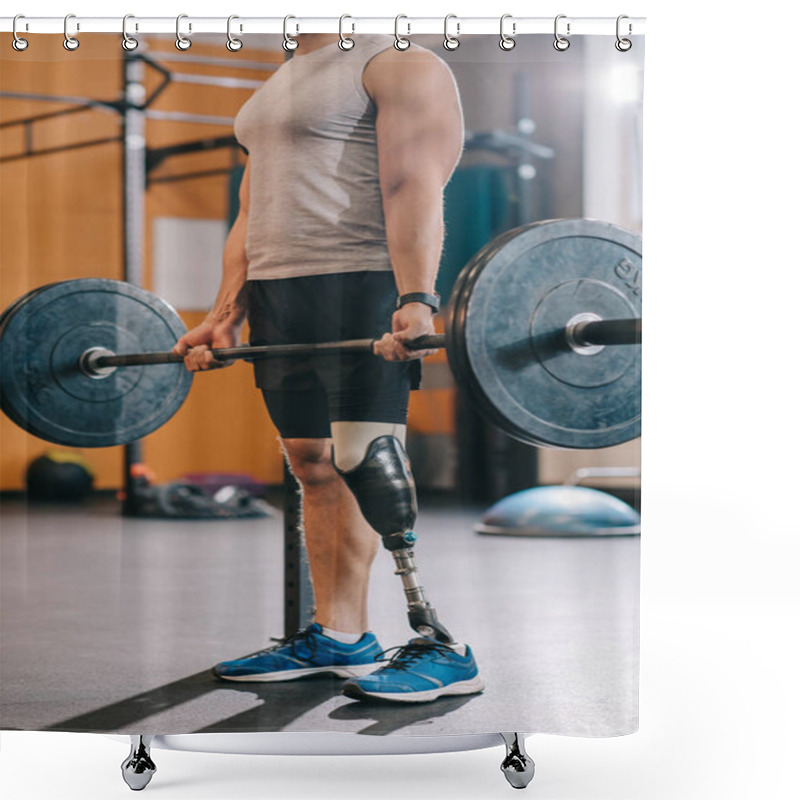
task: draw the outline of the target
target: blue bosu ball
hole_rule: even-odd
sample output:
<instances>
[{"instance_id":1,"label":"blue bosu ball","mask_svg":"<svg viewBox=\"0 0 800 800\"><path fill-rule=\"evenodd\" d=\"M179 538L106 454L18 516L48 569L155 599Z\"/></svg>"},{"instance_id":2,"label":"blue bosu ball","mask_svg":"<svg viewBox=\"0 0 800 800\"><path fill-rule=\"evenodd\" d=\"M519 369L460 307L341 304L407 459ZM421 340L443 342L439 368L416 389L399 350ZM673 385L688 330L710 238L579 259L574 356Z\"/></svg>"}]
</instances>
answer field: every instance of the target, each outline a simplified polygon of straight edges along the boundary
<instances>
[{"instance_id":1,"label":"blue bosu ball","mask_svg":"<svg viewBox=\"0 0 800 800\"><path fill-rule=\"evenodd\" d=\"M546 486L520 491L499 501L489 509L475 528L478 533L527 536L545 536L564 537L575 536L636 535L640 533L640 515L630 506L621 500L603 491L579 486Z\"/></svg>"}]
</instances>

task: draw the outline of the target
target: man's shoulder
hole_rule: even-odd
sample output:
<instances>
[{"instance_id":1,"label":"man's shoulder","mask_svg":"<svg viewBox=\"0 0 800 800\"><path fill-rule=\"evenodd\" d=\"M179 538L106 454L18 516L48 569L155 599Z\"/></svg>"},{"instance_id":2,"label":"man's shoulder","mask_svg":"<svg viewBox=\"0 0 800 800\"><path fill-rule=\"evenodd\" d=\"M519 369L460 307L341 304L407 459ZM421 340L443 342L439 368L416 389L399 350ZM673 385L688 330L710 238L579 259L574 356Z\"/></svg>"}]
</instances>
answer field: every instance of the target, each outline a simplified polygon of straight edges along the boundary
<instances>
[{"instance_id":1,"label":"man's shoulder","mask_svg":"<svg viewBox=\"0 0 800 800\"><path fill-rule=\"evenodd\" d=\"M398 51L393 47L380 51L367 65L363 74L363 83L369 94L373 97L382 90L393 89L399 85L409 89L416 85L422 87L433 87L443 79L450 83L453 79L449 66L442 59L429 49L413 44L406 51Z\"/></svg>"},{"instance_id":2,"label":"man's shoulder","mask_svg":"<svg viewBox=\"0 0 800 800\"><path fill-rule=\"evenodd\" d=\"M396 66L400 68L412 64L426 66L432 69L449 69L446 63L430 49L412 43L410 47L403 51L398 51L394 46L382 50L368 63L368 69L372 66Z\"/></svg>"}]
</instances>

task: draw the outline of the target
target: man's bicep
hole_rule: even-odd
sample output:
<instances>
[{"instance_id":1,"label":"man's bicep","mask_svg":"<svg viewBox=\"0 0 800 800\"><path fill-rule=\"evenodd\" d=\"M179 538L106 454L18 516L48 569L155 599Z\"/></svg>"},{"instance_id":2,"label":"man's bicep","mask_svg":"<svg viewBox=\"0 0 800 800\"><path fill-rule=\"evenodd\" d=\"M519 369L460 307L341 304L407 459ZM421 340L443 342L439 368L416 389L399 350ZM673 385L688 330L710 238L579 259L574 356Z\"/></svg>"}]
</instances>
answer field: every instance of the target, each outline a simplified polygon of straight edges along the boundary
<instances>
[{"instance_id":1,"label":"man's bicep","mask_svg":"<svg viewBox=\"0 0 800 800\"><path fill-rule=\"evenodd\" d=\"M431 54L427 57L404 64L397 58L385 63L376 63L370 76L370 89L377 108L377 123L378 145L382 183L389 186L402 181L421 169L431 170L444 186L458 161L463 144L463 124L460 104L454 80L447 66Z\"/></svg>"}]
</instances>

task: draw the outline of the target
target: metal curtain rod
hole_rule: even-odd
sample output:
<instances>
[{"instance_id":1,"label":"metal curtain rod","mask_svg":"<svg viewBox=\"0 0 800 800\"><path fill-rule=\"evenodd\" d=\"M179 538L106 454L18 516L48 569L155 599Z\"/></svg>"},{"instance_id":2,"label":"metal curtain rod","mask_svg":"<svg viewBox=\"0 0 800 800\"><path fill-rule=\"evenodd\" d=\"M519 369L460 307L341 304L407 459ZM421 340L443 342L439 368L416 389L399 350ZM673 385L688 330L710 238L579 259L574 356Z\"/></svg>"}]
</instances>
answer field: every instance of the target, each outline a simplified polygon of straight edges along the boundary
<instances>
[{"instance_id":1,"label":"metal curtain rod","mask_svg":"<svg viewBox=\"0 0 800 800\"><path fill-rule=\"evenodd\" d=\"M569 22L571 35L615 35L617 31L617 17L562 17L564 27ZM122 33L122 17L85 17L76 15L69 20L69 33L74 36L90 33ZM236 36L251 34L284 34L285 28L284 17L242 17L235 21ZM127 33L131 36L146 34L176 34L176 17L131 17L127 24ZM228 17L199 17L188 15L182 18L180 27L183 35L189 37L198 34L226 34L228 30ZM505 22L507 32L512 35L539 34L554 34L554 17L545 17L508 17ZM65 17L30 17L18 18L16 30L18 34L64 34ZM293 35L300 33L337 33L341 30L339 17L297 17L292 20L288 31ZM392 17L351 17L346 24L345 32L395 34L396 19ZM450 22L452 31L457 21L459 27L458 36L489 33L500 34L500 15L493 17L460 17ZM444 29L444 19L439 17L407 17L402 20L403 35L428 34L442 35ZM646 17L630 17L625 19L625 35L644 35ZM13 31L13 17L0 17L0 31L9 32Z\"/></svg>"}]
</instances>

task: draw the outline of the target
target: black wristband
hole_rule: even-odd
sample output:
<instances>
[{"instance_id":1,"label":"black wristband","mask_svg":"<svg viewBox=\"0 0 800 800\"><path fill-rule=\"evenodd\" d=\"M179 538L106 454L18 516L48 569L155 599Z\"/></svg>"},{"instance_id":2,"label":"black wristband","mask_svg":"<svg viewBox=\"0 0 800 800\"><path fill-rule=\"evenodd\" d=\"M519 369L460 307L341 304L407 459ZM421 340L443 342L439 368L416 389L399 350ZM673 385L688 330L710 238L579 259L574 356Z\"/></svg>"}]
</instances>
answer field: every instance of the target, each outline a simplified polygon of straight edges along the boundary
<instances>
[{"instance_id":1,"label":"black wristband","mask_svg":"<svg viewBox=\"0 0 800 800\"><path fill-rule=\"evenodd\" d=\"M398 298L397 305L398 309L407 304L416 302L428 305L436 314L439 310L441 301L438 293L432 294L421 292L415 292L402 295Z\"/></svg>"}]
</instances>

